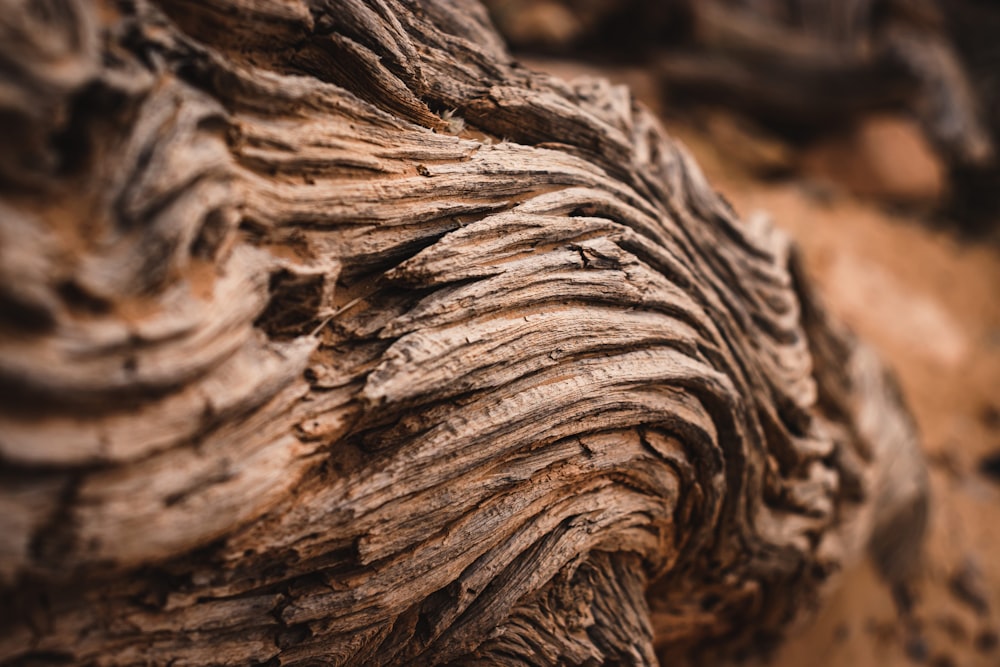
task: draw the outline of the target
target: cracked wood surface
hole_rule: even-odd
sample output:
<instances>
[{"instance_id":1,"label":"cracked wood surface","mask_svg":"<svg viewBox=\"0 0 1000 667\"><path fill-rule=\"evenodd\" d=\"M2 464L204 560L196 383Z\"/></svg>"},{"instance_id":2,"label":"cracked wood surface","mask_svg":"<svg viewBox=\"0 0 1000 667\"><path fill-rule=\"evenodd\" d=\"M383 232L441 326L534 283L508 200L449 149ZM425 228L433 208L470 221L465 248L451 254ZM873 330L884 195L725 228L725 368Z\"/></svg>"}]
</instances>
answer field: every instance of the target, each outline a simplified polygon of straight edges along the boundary
<instances>
[{"instance_id":1,"label":"cracked wood surface","mask_svg":"<svg viewBox=\"0 0 1000 667\"><path fill-rule=\"evenodd\" d=\"M479 5L467 1L173 0L118 2L0 0L0 247L0 664L653 664L659 660L700 662L772 643L870 543L883 564L912 561L923 522L924 475L913 428L896 390L872 352L824 314L785 236L760 220L743 222L705 181L689 156L624 89L593 78L565 83L513 63Z\"/></svg>"}]
</instances>

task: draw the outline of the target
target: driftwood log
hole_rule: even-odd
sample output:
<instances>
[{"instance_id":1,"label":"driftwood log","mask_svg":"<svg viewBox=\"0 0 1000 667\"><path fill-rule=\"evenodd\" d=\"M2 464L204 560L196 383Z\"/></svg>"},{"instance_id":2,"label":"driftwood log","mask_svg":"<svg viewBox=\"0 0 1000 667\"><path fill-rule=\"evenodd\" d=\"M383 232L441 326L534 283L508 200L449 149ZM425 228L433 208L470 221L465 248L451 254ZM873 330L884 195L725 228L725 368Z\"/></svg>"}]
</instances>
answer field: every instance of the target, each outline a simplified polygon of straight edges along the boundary
<instances>
[{"instance_id":1,"label":"driftwood log","mask_svg":"<svg viewBox=\"0 0 1000 667\"><path fill-rule=\"evenodd\" d=\"M938 0L638 0L541 0L550 12L526 10L533 0L487 0L504 34L521 47L564 52L618 52L649 63L673 93L739 108L785 131L817 131L845 125L863 112L888 108L905 109L919 119L929 139L951 163L968 167L982 166L994 159L994 141L984 119L988 99L977 99L977 95L990 95L990 90L971 90L969 58L960 56L957 47L985 54L988 48L966 43L965 34L986 32L972 10L977 0L949 3ZM554 29L559 10L571 21L562 31ZM644 26L637 34L628 26Z\"/></svg>"},{"instance_id":2,"label":"driftwood log","mask_svg":"<svg viewBox=\"0 0 1000 667\"><path fill-rule=\"evenodd\" d=\"M767 647L870 545L887 574L901 575L912 565L923 524L924 474L911 421L874 354L826 316L785 238L762 219L742 221L628 91L595 79L567 83L522 69L510 59L480 6L464 0L121 0L0 0L0 664L608 665L695 661Z\"/></svg>"},{"instance_id":3,"label":"driftwood log","mask_svg":"<svg viewBox=\"0 0 1000 667\"><path fill-rule=\"evenodd\" d=\"M966 226L994 226L1000 218L1000 110L1000 56L995 45L1000 16L997 3L979 0L486 0L504 36L523 50L605 59L625 58L651 69L674 102L712 103L741 111L777 132L797 140L842 130L865 114L878 110L903 111L917 120L951 174L948 208Z\"/></svg>"}]
</instances>

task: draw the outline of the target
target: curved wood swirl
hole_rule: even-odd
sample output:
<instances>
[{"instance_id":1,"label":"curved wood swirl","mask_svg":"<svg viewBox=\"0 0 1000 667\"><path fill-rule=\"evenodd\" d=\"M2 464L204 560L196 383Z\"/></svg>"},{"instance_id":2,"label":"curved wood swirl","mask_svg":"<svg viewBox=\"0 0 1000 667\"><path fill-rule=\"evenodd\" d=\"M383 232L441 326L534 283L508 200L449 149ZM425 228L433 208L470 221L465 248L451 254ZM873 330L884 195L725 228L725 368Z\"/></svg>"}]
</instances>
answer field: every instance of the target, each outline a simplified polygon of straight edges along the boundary
<instances>
[{"instance_id":1,"label":"curved wood swirl","mask_svg":"<svg viewBox=\"0 0 1000 667\"><path fill-rule=\"evenodd\" d=\"M773 637L877 533L892 558L911 549L919 535L923 473L910 421L874 356L827 318L809 290L786 237L763 221L741 222L680 147L624 89L599 80L561 81L522 69L508 57L480 6L459 1L149 0L110 2L1 0L0 5L0 140L8 147L0 158L0 455L0 577L4 590L0 662L304 664L643 664L728 653Z\"/></svg>"}]
</instances>

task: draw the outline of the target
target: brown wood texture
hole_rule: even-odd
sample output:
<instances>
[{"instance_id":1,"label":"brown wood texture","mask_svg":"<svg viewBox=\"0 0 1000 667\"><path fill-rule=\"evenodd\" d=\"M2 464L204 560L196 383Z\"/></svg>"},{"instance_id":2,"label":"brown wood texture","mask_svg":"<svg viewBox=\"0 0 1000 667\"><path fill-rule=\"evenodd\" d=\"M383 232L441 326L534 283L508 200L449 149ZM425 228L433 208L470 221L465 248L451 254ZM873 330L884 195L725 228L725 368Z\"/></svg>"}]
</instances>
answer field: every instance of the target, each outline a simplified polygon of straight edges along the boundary
<instances>
[{"instance_id":1,"label":"brown wood texture","mask_svg":"<svg viewBox=\"0 0 1000 667\"><path fill-rule=\"evenodd\" d=\"M0 621L0 664L608 665L695 661L766 647L871 545L888 575L901 575L915 559L925 504L924 472L910 418L875 354L825 315L784 235L762 220L742 221L707 183L686 153L624 89L593 78L564 83L513 63L480 6L464 0L0 1Z\"/></svg>"}]
</instances>

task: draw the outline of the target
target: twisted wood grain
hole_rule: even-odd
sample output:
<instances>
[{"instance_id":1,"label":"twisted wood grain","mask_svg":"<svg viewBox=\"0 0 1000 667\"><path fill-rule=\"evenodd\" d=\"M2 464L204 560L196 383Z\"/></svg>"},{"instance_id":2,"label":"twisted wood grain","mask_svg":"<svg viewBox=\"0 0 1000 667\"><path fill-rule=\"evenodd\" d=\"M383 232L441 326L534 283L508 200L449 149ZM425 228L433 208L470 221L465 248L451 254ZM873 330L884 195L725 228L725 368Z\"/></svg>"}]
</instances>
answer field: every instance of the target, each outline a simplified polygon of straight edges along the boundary
<instances>
[{"instance_id":1,"label":"twisted wood grain","mask_svg":"<svg viewBox=\"0 0 1000 667\"><path fill-rule=\"evenodd\" d=\"M874 354L828 318L808 286L787 238L764 221L743 222L706 182L692 161L625 89L589 79L567 83L520 68L507 54L480 6L469 2L215 0L110 2L1 0L0 5L1 139L8 147L0 161L0 509L0 664L653 664L659 658L703 660L771 641L871 542L887 563L914 552L922 525L923 471L911 422Z\"/></svg>"}]
</instances>

